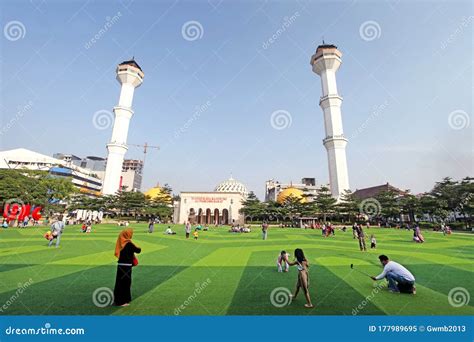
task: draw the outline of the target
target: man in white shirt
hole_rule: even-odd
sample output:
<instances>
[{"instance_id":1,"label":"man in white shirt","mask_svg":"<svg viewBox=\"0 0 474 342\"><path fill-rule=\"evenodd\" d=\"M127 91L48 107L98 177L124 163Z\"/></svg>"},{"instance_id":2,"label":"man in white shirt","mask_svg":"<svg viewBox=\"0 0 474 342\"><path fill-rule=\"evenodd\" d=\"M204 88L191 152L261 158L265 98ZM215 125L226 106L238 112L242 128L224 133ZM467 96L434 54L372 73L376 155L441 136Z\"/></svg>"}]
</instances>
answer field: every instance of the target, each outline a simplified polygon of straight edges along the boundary
<instances>
[{"instance_id":1,"label":"man in white shirt","mask_svg":"<svg viewBox=\"0 0 474 342\"><path fill-rule=\"evenodd\" d=\"M374 280L380 280L386 278L388 282L388 287L391 292L400 293L409 293L416 294L415 278L411 272L399 263L392 261L385 255L380 255L379 259L384 268L382 273L376 277L372 276L371 278Z\"/></svg>"}]
</instances>

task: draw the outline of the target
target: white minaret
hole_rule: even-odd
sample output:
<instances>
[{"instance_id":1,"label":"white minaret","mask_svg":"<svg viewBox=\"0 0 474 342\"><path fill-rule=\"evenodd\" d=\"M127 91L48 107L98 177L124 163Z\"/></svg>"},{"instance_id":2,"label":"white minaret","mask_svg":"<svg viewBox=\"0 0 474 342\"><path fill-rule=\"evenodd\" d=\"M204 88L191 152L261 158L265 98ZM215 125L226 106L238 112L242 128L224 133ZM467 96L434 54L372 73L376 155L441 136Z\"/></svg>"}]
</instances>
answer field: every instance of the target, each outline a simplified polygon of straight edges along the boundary
<instances>
[{"instance_id":1,"label":"white minaret","mask_svg":"<svg viewBox=\"0 0 474 342\"><path fill-rule=\"evenodd\" d=\"M116 70L117 75L116 79L121 83L121 88L119 101L118 105L114 108L115 117L111 141L107 144L108 154L105 174L102 191L103 195L114 194L119 191L122 166L124 160L124 156L128 148L126 144L130 120L133 115L132 105L134 90L142 84L144 75L139 65L133 60L123 62L119 64Z\"/></svg>"},{"instance_id":2,"label":"white minaret","mask_svg":"<svg viewBox=\"0 0 474 342\"><path fill-rule=\"evenodd\" d=\"M319 75L321 79L322 93L319 104L323 111L326 137L323 140L323 144L327 150L330 186L333 197L338 198L343 191L349 188L349 183L345 147L346 149L347 141L343 134L343 129L341 111L342 97L338 95L336 80L336 73L341 63L341 59L342 53L333 45L324 44L317 47L316 53L311 58L312 71Z\"/></svg>"}]
</instances>

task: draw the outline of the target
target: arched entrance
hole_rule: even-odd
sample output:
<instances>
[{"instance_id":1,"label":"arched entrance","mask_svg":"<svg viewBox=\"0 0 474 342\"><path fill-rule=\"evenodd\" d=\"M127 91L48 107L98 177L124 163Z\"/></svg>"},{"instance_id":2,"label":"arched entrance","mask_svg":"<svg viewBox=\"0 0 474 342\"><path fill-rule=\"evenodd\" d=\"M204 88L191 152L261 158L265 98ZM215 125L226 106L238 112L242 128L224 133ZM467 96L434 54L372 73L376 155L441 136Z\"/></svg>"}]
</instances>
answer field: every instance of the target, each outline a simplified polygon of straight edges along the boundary
<instances>
[{"instance_id":1,"label":"arched entrance","mask_svg":"<svg viewBox=\"0 0 474 342\"><path fill-rule=\"evenodd\" d=\"M202 221L203 215L203 210L200 208L198 211L197 222L198 224L202 224L203 222L202 223L203 219Z\"/></svg>"},{"instance_id":2,"label":"arched entrance","mask_svg":"<svg viewBox=\"0 0 474 342\"><path fill-rule=\"evenodd\" d=\"M194 224L196 219L196 213L194 208L190 208L188 217L188 221L192 224Z\"/></svg>"},{"instance_id":3,"label":"arched entrance","mask_svg":"<svg viewBox=\"0 0 474 342\"><path fill-rule=\"evenodd\" d=\"M207 208L209 209L206 209L205 222L206 226L207 225L211 223L211 209Z\"/></svg>"},{"instance_id":4,"label":"arched entrance","mask_svg":"<svg viewBox=\"0 0 474 342\"><path fill-rule=\"evenodd\" d=\"M214 209L214 213L213 220L214 224L217 225L221 223L220 218L219 209L215 208L217 209Z\"/></svg>"},{"instance_id":5,"label":"arched entrance","mask_svg":"<svg viewBox=\"0 0 474 342\"><path fill-rule=\"evenodd\" d=\"M222 224L227 225L229 224L229 213L227 209L223 209L222 214Z\"/></svg>"}]
</instances>

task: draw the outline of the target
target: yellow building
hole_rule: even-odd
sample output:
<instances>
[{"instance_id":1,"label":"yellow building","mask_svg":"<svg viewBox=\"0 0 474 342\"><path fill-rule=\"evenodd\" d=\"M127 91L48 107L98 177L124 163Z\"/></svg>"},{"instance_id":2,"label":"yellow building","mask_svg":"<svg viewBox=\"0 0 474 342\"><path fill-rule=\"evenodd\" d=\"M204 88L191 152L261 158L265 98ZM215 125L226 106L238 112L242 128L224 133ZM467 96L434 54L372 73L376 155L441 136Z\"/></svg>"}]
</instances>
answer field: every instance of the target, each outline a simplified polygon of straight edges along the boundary
<instances>
[{"instance_id":1,"label":"yellow building","mask_svg":"<svg viewBox=\"0 0 474 342\"><path fill-rule=\"evenodd\" d=\"M150 197L152 200L157 199L161 199L165 202L169 204L172 204L172 199L171 195L166 192L163 188L158 185L157 186L150 189L144 193L145 195Z\"/></svg>"},{"instance_id":2,"label":"yellow building","mask_svg":"<svg viewBox=\"0 0 474 342\"><path fill-rule=\"evenodd\" d=\"M294 187L289 187L278 194L277 198L277 202L281 204L289 197L291 196L300 199L301 204L302 203L306 203L307 199L303 196L304 192L301 190Z\"/></svg>"}]
</instances>

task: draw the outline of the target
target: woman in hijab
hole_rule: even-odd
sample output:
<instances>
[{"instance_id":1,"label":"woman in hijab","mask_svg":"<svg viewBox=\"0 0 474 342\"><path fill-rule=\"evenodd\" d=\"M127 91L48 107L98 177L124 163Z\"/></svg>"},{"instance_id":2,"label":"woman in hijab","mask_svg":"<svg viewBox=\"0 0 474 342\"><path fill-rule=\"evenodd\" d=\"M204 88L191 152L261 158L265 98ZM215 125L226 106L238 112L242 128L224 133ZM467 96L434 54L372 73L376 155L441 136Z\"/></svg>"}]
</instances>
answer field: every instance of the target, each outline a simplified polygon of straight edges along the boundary
<instances>
[{"instance_id":1,"label":"woman in hijab","mask_svg":"<svg viewBox=\"0 0 474 342\"><path fill-rule=\"evenodd\" d=\"M131 240L133 233L133 229L128 228L121 231L116 242L115 255L118 259L118 263L114 293L114 304L118 306L128 306L131 300L132 267L133 267L135 257L134 253L140 253L142 248L135 246Z\"/></svg>"}]
</instances>

